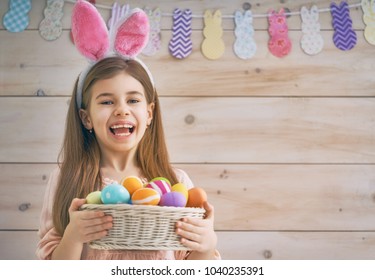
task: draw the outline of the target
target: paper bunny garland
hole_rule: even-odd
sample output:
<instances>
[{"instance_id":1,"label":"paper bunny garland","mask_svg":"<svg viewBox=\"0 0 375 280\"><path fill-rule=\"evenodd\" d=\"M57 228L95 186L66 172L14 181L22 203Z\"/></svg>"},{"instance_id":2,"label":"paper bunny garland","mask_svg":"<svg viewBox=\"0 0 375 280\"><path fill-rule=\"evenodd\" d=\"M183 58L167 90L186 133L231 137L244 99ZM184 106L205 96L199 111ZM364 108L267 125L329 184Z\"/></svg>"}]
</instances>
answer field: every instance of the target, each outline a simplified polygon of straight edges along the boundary
<instances>
[{"instance_id":1,"label":"paper bunny garland","mask_svg":"<svg viewBox=\"0 0 375 280\"><path fill-rule=\"evenodd\" d=\"M254 38L253 18L251 10L247 10L243 13L240 11L236 11L234 18L236 27L235 28L235 35L236 39L233 47L235 53L239 58L244 59L248 59L254 56L256 52L257 48Z\"/></svg>"},{"instance_id":2,"label":"paper bunny garland","mask_svg":"<svg viewBox=\"0 0 375 280\"><path fill-rule=\"evenodd\" d=\"M47 0L47 4L44 10L44 14L45 18L40 22L39 26L39 30L40 34L45 40L50 41L55 40L61 36L63 28L61 20L63 16L63 12L64 0Z\"/></svg>"},{"instance_id":3,"label":"paper bunny garland","mask_svg":"<svg viewBox=\"0 0 375 280\"><path fill-rule=\"evenodd\" d=\"M302 29L303 35L301 39L301 47L304 51L306 53L310 55L315 55L322 51L324 45L324 41L322 35L320 34L319 11L316 5L312 5L310 12L304 5L301 9Z\"/></svg>"},{"instance_id":4,"label":"paper bunny garland","mask_svg":"<svg viewBox=\"0 0 375 280\"><path fill-rule=\"evenodd\" d=\"M363 20L366 26L365 25L364 35L367 42L373 45L375 45L375 1L373 0L363 0L361 1L361 5L363 12Z\"/></svg>"},{"instance_id":5,"label":"paper bunny garland","mask_svg":"<svg viewBox=\"0 0 375 280\"><path fill-rule=\"evenodd\" d=\"M225 45L222 39L223 31L221 26L222 20L222 15L220 10L216 10L213 14L210 10L206 10L204 16L204 22L205 26L203 32L205 38L202 43L201 47L203 55L207 58L213 60L220 58L223 54L225 50Z\"/></svg>"},{"instance_id":6,"label":"paper bunny garland","mask_svg":"<svg viewBox=\"0 0 375 280\"><path fill-rule=\"evenodd\" d=\"M146 65L136 57L146 45L148 41L149 31L149 24L147 14L142 10L137 8L132 10L121 19L115 27L108 31L105 21L95 7L87 1L82 0L78 0L75 5L72 12L72 35L76 46L79 52L92 63L80 74L77 89L77 107L81 108L83 84L87 74L93 65L104 58L114 56L119 56L125 59L133 59L138 61L145 69L153 83L151 74Z\"/></svg>"},{"instance_id":7,"label":"paper bunny garland","mask_svg":"<svg viewBox=\"0 0 375 280\"><path fill-rule=\"evenodd\" d=\"M283 57L287 55L291 50L292 45L288 35L288 27L285 13L283 8L279 12L273 11L275 10L270 10L268 17L269 26L268 30L271 38L268 43L268 46L271 53L277 57Z\"/></svg>"}]
</instances>

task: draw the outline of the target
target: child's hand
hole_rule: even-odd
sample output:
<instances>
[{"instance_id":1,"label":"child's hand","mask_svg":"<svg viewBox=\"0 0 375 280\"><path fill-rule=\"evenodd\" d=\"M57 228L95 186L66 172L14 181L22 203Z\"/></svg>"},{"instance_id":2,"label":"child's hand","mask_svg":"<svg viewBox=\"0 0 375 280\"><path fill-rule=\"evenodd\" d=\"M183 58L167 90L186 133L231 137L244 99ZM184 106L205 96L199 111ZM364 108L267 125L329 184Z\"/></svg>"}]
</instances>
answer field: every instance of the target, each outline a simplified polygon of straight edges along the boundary
<instances>
[{"instance_id":1,"label":"child's hand","mask_svg":"<svg viewBox=\"0 0 375 280\"><path fill-rule=\"evenodd\" d=\"M214 230L214 209L212 205L207 202L205 202L203 206L206 211L205 219L189 218L184 218L176 224L176 233L181 236L181 243L197 253L203 254L206 256L213 256L214 254L217 243L217 238L216 234Z\"/></svg>"},{"instance_id":2,"label":"child's hand","mask_svg":"<svg viewBox=\"0 0 375 280\"><path fill-rule=\"evenodd\" d=\"M75 198L72 202L69 209L70 222L69 223L64 234L64 235L68 234L71 241L78 243L86 243L96 239L99 239L106 236L107 232L112 226L112 216L105 216L105 213L100 211L79 211L80 206L82 206L86 201L86 199L81 199Z\"/></svg>"}]
</instances>

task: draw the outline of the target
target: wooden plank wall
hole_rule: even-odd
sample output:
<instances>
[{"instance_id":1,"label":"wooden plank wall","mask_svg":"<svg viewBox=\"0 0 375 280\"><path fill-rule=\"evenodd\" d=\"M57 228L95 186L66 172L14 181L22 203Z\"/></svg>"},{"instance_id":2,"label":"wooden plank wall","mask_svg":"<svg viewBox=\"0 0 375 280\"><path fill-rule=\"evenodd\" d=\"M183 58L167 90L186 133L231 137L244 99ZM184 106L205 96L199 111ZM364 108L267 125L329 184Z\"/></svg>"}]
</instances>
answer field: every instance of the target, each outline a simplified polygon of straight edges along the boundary
<instances>
[{"instance_id":1,"label":"wooden plank wall","mask_svg":"<svg viewBox=\"0 0 375 280\"><path fill-rule=\"evenodd\" d=\"M268 23L265 17L254 18L255 38L258 47L255 57L249 60L241 60L233 53L234 33L234 20L229 17L223 19L225 54L220 60L210 61L201 54L203 19L198 17L193 19L193 52L187 59L180 61L168 54L168 43L171 38L172 18L166 14L162 19L162 49L154 56L142 58L153 72L161 99L166 132L172 160L175 165L186 170L196 184L205 188L216 210L215 225L219 238L219 247L223 259L375 259L375 254L375 93L375 47L366 42L363 35L364 26L361 8L352 8L350 12L358 41L354 49L347 51L337 50L332 41L333 32L330 13L320 13L320 20L325 49L317 56L308 56L300 49L301 21L299 15L288 18L293 51L284 58L275 58L268 50ZM26 31L14 34L0 28L0 259L35 259L36 234L46 181L55 165L63 134L65 117L74 80L86 63L69 40L71 4L64 5L63 34L57 41L47 42L39 35L38 26L43 17L44 1L33 1L29 25ZM242 8L243 1L127 1L131 7L160 7L163 13L171 14L175 8L191 8L194 15L202 15L206 9L220 9L224 15L233 15L234 11ZM287 7L292 11L298 11L304 4L309 8L313 2L320 8L328 8L331 1L267 1L251 1L253 14L264 14L271 8ZM0 1L0 18L8 11L7 1ZM113 0L98 0L98 4L111 6ZM110 10L100 9L104 18L109 19ZM351 5L360 2L352 0Z\"/></svg>"}]
</instances>

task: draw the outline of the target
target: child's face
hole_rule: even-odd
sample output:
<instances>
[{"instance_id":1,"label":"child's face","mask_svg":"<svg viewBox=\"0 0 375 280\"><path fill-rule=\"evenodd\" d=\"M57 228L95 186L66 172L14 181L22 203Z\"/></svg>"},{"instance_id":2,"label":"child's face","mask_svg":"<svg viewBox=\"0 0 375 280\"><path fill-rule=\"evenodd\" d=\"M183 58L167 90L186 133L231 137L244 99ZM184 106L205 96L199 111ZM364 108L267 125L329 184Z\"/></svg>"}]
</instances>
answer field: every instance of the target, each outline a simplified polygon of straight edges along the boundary
<instances>
[{"instance_id":1,"label":"child's face","mask_svg":"<svg viewBox=\"0 0 375 280\"><path fill-rule=\"evenodd\" d=\"M149 125L152 119L153 108L154 104L147 104L144 89L140 82L125 72L121 72L112 78L97 81L92 87L90 101L87 110L81 110L80 115L83 123L87 129L93 129L102 152L128 152L135 149L142 138L148 125Z\"/></svg>"}]
</instances>

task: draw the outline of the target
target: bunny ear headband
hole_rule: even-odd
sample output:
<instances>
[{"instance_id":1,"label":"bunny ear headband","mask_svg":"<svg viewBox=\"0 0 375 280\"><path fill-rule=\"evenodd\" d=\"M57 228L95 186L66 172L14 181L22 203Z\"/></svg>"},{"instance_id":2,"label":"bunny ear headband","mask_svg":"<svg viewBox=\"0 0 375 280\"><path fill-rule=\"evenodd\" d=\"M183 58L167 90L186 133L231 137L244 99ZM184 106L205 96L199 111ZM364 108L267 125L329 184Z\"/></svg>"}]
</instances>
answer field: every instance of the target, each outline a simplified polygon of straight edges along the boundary
<instances>
[{"instance_id":1,"label":"bunny ear headband","mask_svg":"<svg viewBox=\"0 0 375 280\"><path fill-rule=\"evenodd\" d=\"M75 45L79 52L88 59L91 63L79 76L77 88L77 107L81 109L83 84L89 71L96 63L104 58L114 56L119 56L127 60L131 59L136 60L141 64L148 74L153 85L154 84L152 76L146 65L135 57L141 52L148 42L149 30L149 24L147 14L142 10L137 8L132 10L127 14L108 32L106 24L95 6L88 2L83 0L78 0L73 8L72 17L72 33Z\"/></svg>"}]
</instances>

